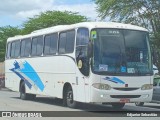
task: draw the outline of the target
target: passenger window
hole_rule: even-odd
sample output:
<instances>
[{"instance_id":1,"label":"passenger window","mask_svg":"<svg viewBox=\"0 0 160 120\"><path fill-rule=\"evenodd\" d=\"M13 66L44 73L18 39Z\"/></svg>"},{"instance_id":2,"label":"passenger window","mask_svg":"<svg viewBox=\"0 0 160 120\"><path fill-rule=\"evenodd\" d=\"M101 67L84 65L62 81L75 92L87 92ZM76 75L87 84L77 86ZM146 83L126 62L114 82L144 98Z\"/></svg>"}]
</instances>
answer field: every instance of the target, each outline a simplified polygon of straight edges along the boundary
<instances>
[{"instance_id":1,"label":"passenger window","mask_svg":"<svg viewBox=\"0 0 160 120\"><path fill-rule=\"evenodd\" d=\"M25 43L26 43L25 48L25 57L28 57L30 55L31 49L31 39L30 38L26 40Z\"/></svg>"},{"instance_id":2,"label":"passenger window","mask_svg":"<svg viewBox=\"0 0 160 120\"><path fill-rule=\"evenodd\" d=\"M11 47L11 58L14 58L15 46L16 48L15 43L16 42L12 42Z\"/></svg>"},{"instance_id":3,"label":"passenger window","mask_svg":"<svg viewBox=\"0 0 160 120\"><path fill-rule=\"evenodd\" d=\"M7 46L7 53L6 51L7 55L6 53L6 58L9 59L11 50L10 47L11 49L11 43L8 43Z\"/></svg>"},{"instance_id":4,"label":"passenger window","mask_svg":"<svg viewBox=\"0 0 160 120\"><path fill-rule=\"evenodd\" d=\"M36 56L37 44L37 38L33 38L32 41L32 51L31 55L34 56Z\"/></svg>"},{"instance_id":5,"label":"passenger window","mask_svg":"<svg viewBox=\"0 0 160 120\"><path fill-rule=\"evenodd\" d=\"M49 35L46 35L44 41L44 45L45 43L44 48L44 54L47 55L55 54L57 51L57 46L58 34L53 34Z\"/></svg>"},{"instance_id":6,"label":"passenger window","mask_svg":"<svg viewBox=\"0 0 160 120\"><path fill-rule=\"evenodd\" d=\"M29 38L25 39L24 38L21 42L21 57L29 57L31 50L31 39Z\"/></svg>"},{"instance_id":7,"label":"passenger window","mask_svg":"<svg viewBox=\"0 0 160 120\"><path fill-rule=\"evenodd\" d=\"M19 57L20 51L20 41L14 41L13 43L12 41L11 48L11 58L15 58Z\"/></svg>"},{"instance_id":8,"label":"passenger window","mask_svg":"<svg viewBox=\"0 0 160 120\"><path fill-rule=\"evenodd\" d=\"M60 34L59 49L59 53L61 54L68 53L72 53L74 50L75 36L75 31L73 30L71 31L64 32Z\"/></svg>"},{"instance_id":9,"label":"passenger window","mask_svg":"<svg viewBox=\"0 0 160 120\"><path fill-rule=\"evenodd\" d=\"M39 37L37 40L37 50L36 55L38 56L42 55L43 49L43 37Z\"/></svg>"},{"instance_id":10,"label":"passenger window","mask_svg":"<svg viewBox=\"0 0 160 120\"><path fill-rule=\"evenodd\" d=\"M36 37L32 39L32 50L31 55L34 56L38 56L42 55L43 49L43 36L38 36L40 37Z\"/></svg>"},{"instance_id":11,"label":"passenger window","mask_svg":"<svg viewBox=\"0 0 160 120\"><path fill-rule=\"evenodd\" d=\"M74 49L75 33L75 31L69 31L68 33L67 31L67 35L66 46L66 53L72 53Z\"/></svg>"},{"instance_id":12,"label":"passenger window","mask_svg":"<svg viewBox=\"0 0 160 120\"><path fill-rule=\"evenodd\" d=\"M20 41L16 41L15 44L15 53L14 57L16 58L20 56Z\"/></svg>"},{"instance_id":13,"label":"passenger window","mask_svg":"<svg viewBox=\"0 0 160 120\"><path fill-rule=\"evenodd\" d=\"M21 57L24 57L25 55L25 40L22 40L21 43Z\"/></svg>"},{"instance_id":14,"label":"passenger window","mask_svg":"<svg viewBox=\"0 0 160 120\"><path fill-rule=\"evenodd\" d=\"M66 38L66 33L61 33L60 35L59 48L59 52L60 54L64 54L65 52Z\"/></svg>"}]
</instances>

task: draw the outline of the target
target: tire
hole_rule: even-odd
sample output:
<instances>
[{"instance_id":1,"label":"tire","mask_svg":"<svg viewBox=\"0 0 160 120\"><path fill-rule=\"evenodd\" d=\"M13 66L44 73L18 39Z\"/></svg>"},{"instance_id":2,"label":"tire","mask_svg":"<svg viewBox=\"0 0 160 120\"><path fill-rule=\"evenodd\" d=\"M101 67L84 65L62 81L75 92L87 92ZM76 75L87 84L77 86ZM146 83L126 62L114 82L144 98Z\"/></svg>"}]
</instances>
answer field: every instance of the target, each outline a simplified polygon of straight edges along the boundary
<instances>
[{"instance_id":1,"label":"tire","mask_svg":"<svg viewBox=\"0 0 160 120\"><path fill-rule=\"evenodd\" d=\"M76 108L77 107L77 103L78 102L74 101L73 91L71 87L68 87L67 91L65 92L64 101L64 105L66 105L68 107L72 108Z\"/></svg>"},{"instance_id":2,"label":"tire","mask_svg":"<svg viewBox=\"0 0 160 120\"><path fill-rule=\"evenodd\" d=\"M138 106L143 106L144 104L144 102L136 102L135 105Z\"/></svg>"},{"instance_id":3,"label":"tire","mask_svg":"<svg viewBox=\"0 0 160 120\"><path fill-rule=\"evenodd\" d=\"M111 104L114 109L122 109L125 105L125 103L113 103Z\"/></svg>"},{"instance_id":4,"label":"tire","mask_svg":"<svg viewBox=\"0 0 160 120\"><path fill-rule=\"evenodd\" d=\"M25 82L22 82L21 86L20 84L20 99L25 100L31 100L35 99L36 95L32 94L27 94L26 91L25 86Z\"/></svg>"}]
</instances>

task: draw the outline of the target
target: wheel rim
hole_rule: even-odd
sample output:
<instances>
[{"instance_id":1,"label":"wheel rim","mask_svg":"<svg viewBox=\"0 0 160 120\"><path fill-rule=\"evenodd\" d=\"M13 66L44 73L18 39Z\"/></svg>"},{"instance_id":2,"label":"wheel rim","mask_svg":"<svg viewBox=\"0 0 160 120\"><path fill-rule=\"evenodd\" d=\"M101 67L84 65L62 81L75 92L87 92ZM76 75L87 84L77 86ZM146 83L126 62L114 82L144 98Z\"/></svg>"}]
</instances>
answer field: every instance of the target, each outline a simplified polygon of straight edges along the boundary
<instances>
[{"instance_id":1,"label":"wheel rim","mask_svg":"<svg viewBox=\"0 0 160 120\"><path fill-rule=\"evenodd\" d=\"M67 103L72 104L73 104L73 92L71 91L69 91L67 95Z\"/></svg>"}]
</instances>

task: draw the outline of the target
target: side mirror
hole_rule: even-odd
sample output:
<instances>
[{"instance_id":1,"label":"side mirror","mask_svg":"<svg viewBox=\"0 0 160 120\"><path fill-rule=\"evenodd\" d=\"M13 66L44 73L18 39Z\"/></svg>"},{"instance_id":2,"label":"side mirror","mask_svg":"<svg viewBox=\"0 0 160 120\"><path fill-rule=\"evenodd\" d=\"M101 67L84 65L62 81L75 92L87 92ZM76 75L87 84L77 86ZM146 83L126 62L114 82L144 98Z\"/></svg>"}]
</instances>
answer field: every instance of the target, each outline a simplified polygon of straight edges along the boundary
<instances>
[{"instance_id":1,"label":"side mirror","mask_svg":"<svg viewBox=\"0 0 160 120\"><path fill-rule=\"evenodd\" d=\"M153 86L157 86L157 83L155 82L154 81Z\"/></svg>"},{"instance_id":2,"label":"side mirror","mask_svg":"<svg viewBox=\"0 0 160 120\"><path fill-rule=\"evenodd\" d=\"M93 45L91 41L91 39L88 44L87 53L87 54L89 58L93 57Z\"/></svg>"}]
</instances>

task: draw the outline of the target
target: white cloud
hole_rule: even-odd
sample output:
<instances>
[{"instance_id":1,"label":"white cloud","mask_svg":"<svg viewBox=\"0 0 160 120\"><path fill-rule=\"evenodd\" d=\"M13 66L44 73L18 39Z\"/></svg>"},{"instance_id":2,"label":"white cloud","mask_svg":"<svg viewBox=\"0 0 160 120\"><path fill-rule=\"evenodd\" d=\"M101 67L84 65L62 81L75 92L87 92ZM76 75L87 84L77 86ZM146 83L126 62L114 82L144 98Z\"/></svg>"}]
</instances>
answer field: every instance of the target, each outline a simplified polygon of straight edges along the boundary
<instances>
[{"instance_id":1,"label":"white cloud","mask_svg":"<svg viewBox=\"0 0 160 120\"><path fill-rule=\"evenodd\" d=\"M97 18L96 7L97 6L93 3L89 3L91 4L83 4L69 5L65 5L53 6L54 8L54 10L58 10L63 11L65 10L69 11L78 12L82 15L84 15L90 18L95 19Z\"/></svg>"},{"instance_id":2,"label":"white cloud","mask_svg":"<svg viewBox=\"0 0 160 120\"><path fill-rule=\"evenodd\" d=\"M25 20L30 17L34 17L33 16L45 11L49 10L70 11L75 12L79 12L80 14L85 16L93 20L97 19L96 6L94 3L78 4L67 5L65 4L58 4L60 5L55 4L54 0L0 0L5 2L1 2L0 7L0 15L8 15L12 16L12 18L24 21Z\"/></svg>"},{"instance_id":3,"label":"white cloud","mask_svg":"<svg viewBox=\"0 0 160 120\"><path fill-rule=\"evenodd\" d=\"M55 0L1 0L0 9L0 15L5 14L16 14L17 12L26 11L30 11L39 9L43 9L49 7L47 8L51 7L54 1Z\"/></svg>"},{"instance_id":4,"label":"white cloud","mask_svg":"<svg viewBox=\"0 0 160 120\"><path fill-rule=\"evenodd\" d=\"M15 14L17 15L15 16L18 20L18 17L20 19L24 19L32 17L35 15L39 14L41 11L39 10L31 10L27 11L21 11Z\"/></svg>"},{"instance_id":5,"label":"white cloud","mask_svg":"<svg viewBox=\"0 0 160 120\"><path fill-rule=\"evenodd\" d=\"M35 15L40 14L38 13L43 12L47 10L52 10L65 11L65 10L67 11L78 12L82 15L86 16L91 19L93 20L97 19L97 15L98 16L96 12L96 5L92 3L88 4L83 4L67 5L56 5L52 4L52 6L50 6L44 7L43 5L43 8L29 10L25 10L17 12L16 15L17 18L21 18L25 19L29 17L33 17Z\"/></svg>"}]
</instances>

